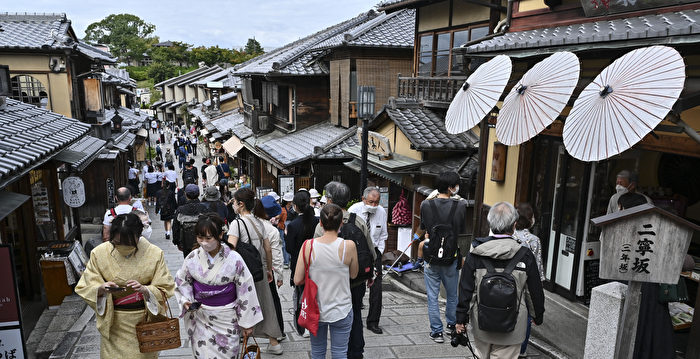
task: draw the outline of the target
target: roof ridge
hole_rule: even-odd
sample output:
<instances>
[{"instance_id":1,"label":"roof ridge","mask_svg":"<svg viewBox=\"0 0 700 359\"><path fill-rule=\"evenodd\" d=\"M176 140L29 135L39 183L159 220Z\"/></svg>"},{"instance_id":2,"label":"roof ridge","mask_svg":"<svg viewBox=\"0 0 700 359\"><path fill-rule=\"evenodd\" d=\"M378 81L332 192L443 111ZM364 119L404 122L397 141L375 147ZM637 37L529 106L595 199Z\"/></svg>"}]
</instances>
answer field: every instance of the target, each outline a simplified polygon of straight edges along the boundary
<instances>
[{"instance_id":1,"label":"roof ridge","mask_svg":"<svg viewBox=\"0 0 700 359\"><path fill-rule=\"evenodd\" d=\"M319 31L300 40L311 40L316 36L326 35L321 38L315 41L312 41L299 49L298 51L287 57L283 57L279 60L273 63L273 69L278 69L287 66L293 61L302 56L310 49L322 42L345 31L349 27L353 27L359 25L356 23L367 21L365 17L375 16L376 12L373 10L364 12L355 17L329 27Z\"/></svg>"},{"instance_id":2,"label":"roof ridge","mask_svg":"<svg viewBox=\"0 0 700 359\"><path fill-rule=\"evenodd\" d=\"M57 18L63 21L68 21L66 13L41 13L33 12L35 13L23 12L0 12L0 20L14 20L18 21L27 20L27 18L35 18L45 20L56 20Z\"/></svg>"},{"instance_id":3,"label":"roof ridge","mask_svg":"<svg viewBox=\"0 0 700 359\"><path fill-rule=\"evenodd\" d=\"M389 14L382 12L376 17L369 20L364 23L359 25L353 29L345 33L344 37L343 42L347 43L361 36L370 30L379 25L396 16L400 12L396 12Z\"/></svg>"}]
</instances>

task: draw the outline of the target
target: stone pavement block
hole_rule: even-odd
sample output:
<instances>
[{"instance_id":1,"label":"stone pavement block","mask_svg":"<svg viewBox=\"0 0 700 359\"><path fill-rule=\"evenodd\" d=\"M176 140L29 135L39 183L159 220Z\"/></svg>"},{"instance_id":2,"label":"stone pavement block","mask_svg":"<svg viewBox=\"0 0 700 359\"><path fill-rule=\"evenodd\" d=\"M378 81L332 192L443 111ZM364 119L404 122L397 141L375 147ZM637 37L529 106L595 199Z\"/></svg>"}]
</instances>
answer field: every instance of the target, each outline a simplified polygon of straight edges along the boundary
<instances>
[{"instance_id":1,"label":"stone pavement block","mask_svg":"<svg viewBox=\"0 0 700 359\"><path fill-rule=\"evenodd\" d=\"M419 323L400 325L386 325L382 326L385 333L392 334L401 334L422 333L426 333L426 337L430 329L427 320L423 323Z\"/></svg>"},{"instance_id":2,"label":"stone pavement block","mask_svg":"<svg viewBox=\"0 0 700 359\"><path fill-rule=\"evenodd\" d=\"M471 356L468 349L465 347L460 347L454 348L447 342L442 344L422 345L398 346L391 348L398 358L419 358L423 359L425 358L448 357L459 357L463 358L468 355Z\"/></svg>"},{"instance_id":3,"label":"stone pavement block","mask_svg":"<svg viewBox=\"0 0 700 359\"><path fill-rule=\"evenodd\" d=\"M73 354L72 358L82 358L83 356L84 355L92 353L100 353L100 348L99 341L97 341L97 345L94 343L86 345L77 345L74 347Z\"/></svg>"},{"instance_id":4,"label":"stone pavement block","mask_svg":"<svg viewBox=\"0 0 700 359\"><path fill-rule=\"evenodd\" d=\"M77 340L80 334L79 332L72 332L65 335L59 344L54 351L50 355L49 359L62 359L67 357L73 346L73 345Z\"/></svg>"},{"instance_id":5,"label":"stone pavement block","mask_svg":"<svg viewBox=\"0 0 700 359\"><path fill-rule=\"evenodd\" d=\"M399 356L395 355L391 348L387 347L370 347L372 348L365 347L363 355L366 358L383 358L381 359L390 358L402 358Z\"/></svg>"},{"instance_id":6,"label":"stone pavement block","mask_svg":"<svg viewBox=\"0 0 700 359\"><path fill-rule=\"evenodd\" d=\"M385 334L379 335L373 333L365 329L364 331L365 347L391 347L399 345L409 345L413 344L406 336L402 335L389 335Z\"/></svg>"},{"instance_id":7,"label":"stone pavement block","mask_svg":"<svg viewBox=\"0 0 700 359\"><path fill-rule=\"evenodd\" d=\"M79 316L78 314L66 315L61 314L55 316L47 329L47 333L51 332L66 333L68 330Z\"/></svg>"},{"instance_id":8,"label":"stone pavement block","mask_svg":"<svg viewBox=\"0 0 700 359\"><path fill-rule=\"evenodd\" d=\"M78 333L82 332L85 327L91 320L95 314L94 310L91 308L86 306L82 314L71 327L68 332L78 332Z\"/></svg>"},{"instance_id":9,"label":"stone pavement block","mask_svg":"<svg viewBox=\"0 0 700 359\"><path fill-rule=\"evenodd\" d=\"M84 310L86 306L87 306L85 302L81 300L82 301L63 301L58 310L58 315L81 315Z\"/></svg>"},{"instance_id":10,"label":"stone pavement block","mask_svg":"<svg viewBox=\"0 0 700 359\"><path fill-rule=\"evenodd\" d=\"M42 313L36 325L35 324L35 329L40 328L44 329L48 328L48 327L55 316L58 312L57 309L47 309Z\"/></svg>"},{"instance_id":11,"label":"stone pavement block","mask_svg":"<svg viewBox=\"0 0 700 359\"><path fill-rule=\"evenodd\" d=\"M91 344L99 343L101 339L101 335L97 334L89 334L87 335L83 334L80 338L77 343L77 345L93 345Z\"/></svg>"},{"instance_id":12,"label":"stone pavement block","mask_svg":"<svg viewBox=\"0 0 700 359\"><path fill-rule=\"evenodd\" d=\"M397 324L403 325L404 324L426 323L428 322L428 318L427 313L426 314L416 315L403 315L387 317L385 318L391 318ZM382 320L385 319L383 316Z\"/></svg>"},{"instance_id":13,"label":"stone pavement block","mask_svg":"<svg viewBox=\"0 0 700 359\"><path fill-rule=\"evenodd\" d=\"M409 315L425 315L427 321L427 315L428 311L427 304L424 306L417 307L403 306L394 306L389 308L398 315L402 316ZM441 310L441 314L445 311ZM384 313L384 308L383 311Z\"/></svg>"},{"instance_id":14,"label":"stone pavement block","mask_svg":"<svg viewBox=\"0 0 700 359\"><path fill-rule=\"evenodd\" d=\"M159 357L166 357L168 358L182 356L187 356L192 357L192 349L189 347L180 347L180 348L161 351Z\"/></svg>"},{"instance_id":15,"label":"stone pavement block","mask_svg":"<svg viewBox=\"0 0 700 359\"><path fill-rule=\"evenodd\" d=\"M60 333L48 333L37 345L35 353L39 357L48 357L54 350L62 340L64 336L64 332Z\"/></svg>"}]
</instances>

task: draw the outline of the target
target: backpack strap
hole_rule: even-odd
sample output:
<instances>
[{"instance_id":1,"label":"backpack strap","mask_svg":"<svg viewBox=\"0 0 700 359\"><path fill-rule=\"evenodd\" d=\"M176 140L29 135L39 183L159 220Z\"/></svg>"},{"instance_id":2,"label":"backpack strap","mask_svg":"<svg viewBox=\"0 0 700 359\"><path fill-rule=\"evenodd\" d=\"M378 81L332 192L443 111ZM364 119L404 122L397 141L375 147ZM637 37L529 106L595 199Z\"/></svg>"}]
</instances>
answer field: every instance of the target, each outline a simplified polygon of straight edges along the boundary
<instances>
[{"instance_id":1,"label":"backpack strap","mask_svg":"<svg viewBox=\"0 0 700 359\"><path fill-rule=\"evenodd\" d=\"M350 213L350 214L346 223L350 223L355 224L356 222L356 213Z\"/></svg>"},{"instance_id":2,"label":"backpack strap","mask_svg":"<svg viewBox=\"0 0 700 359\"><path fill-rule=\"evenodd\" d=\"M505 267L504 272L510 274L514 270L516 266L522 259L526 254L526 253L529 249L525 247L521 247L518 251L514 256L509 262L507 266Z\"/></svg>"},{"instance_id":3,"label":"backpack strap","mask_svg":"<svg viewBox=\"0 0 700 359\"><path fill-rule=\"evenodd\" d=\"M443 224L441 223L446 223L451 222L452 217L453 218L456 211L457 203L457 201L453 200L452 203L447 219L441 218L440 213L438 210L437 206L435 205L434 200L428 200L429 204L438 223Z\"/></svg>"},{"instance_id":4,"label":"backpack strap","mask_svg":"<svg viewBox=\"0 0 700 359\"><path fill-rule=\"evenodd\" d=\"M492 263L491 262L490 258L482 256L479 256L479 259L484 267L485 267L488 273L494 273L495 271L495 269Z\"/></svg>"},{"instance_id":5,"label":"backpack strap","mask_svg":"<svg viewBox=\"0 0 700 359\"><path fill-rule=\"evenodd\" d=\"M114 208L110 208L109 210L111 215L113 219L117 216L116 212Z\"/></svg>"}]
</instances>

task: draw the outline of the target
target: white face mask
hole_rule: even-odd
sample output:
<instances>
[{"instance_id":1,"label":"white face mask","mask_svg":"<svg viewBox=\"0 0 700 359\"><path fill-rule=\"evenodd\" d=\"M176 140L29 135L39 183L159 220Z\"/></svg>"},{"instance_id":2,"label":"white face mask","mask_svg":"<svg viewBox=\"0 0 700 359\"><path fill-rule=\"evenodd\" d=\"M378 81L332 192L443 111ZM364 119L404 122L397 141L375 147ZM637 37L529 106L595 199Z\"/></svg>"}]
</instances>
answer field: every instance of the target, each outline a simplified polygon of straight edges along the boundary
<instances>
[{"instance_id":1,"label":"white face mask","mask_svg":"<svg viewBox=\"0 0 700 359\"><path fill-rule=\"evenodd\" d=\"M149 225L144 225L144 227L141 234L144 238L149 239L150 239L152 232L152 227Z\"/></svg>"},{"instance_id":2,"label":"white face mask","mask_svg":"<svg viewBox=\"0 0 700 359\"><path fill-rule=\"evenodd\" d=\"M376 212L379 206L375 206L365 205L366 211L371 214L377 213Z\"/></svg>"},{"instance_id":3,"label":"white face mask","mask_svg":"<svg viewBox=\"0 0 700 359\"><path fill-rule=\"evenodd\" d=\"M209 252L216 250L219 244L218 241L214 240L210 240L212 241L202 241L200 242L198 241L201 248L206 251Z\"/></svg>"},{"instance_id":4,"label":"white face mask","mask_svg":"<svg viewBox=\"0 0 700 359\"><path fill-rule=\"evenodd\" d=\"M242 181L244 180L240 179L237 181L241 184L244 182Z\"/></svg>"},{"instance_id":5,"label":"white face mask","mask_svg":"<svg viewBox=\"0 0 700 359\"><path fill-rule=\"evenodd\" d=\"M617 184L619 185L616 185L615 190L616 188L616 192L619 192L627 190L627 187L625 187L621 185Z\"/></svg>"},{"instance_id":6,"label":"white face mask","mask_svg":"<svg viewBox=\"0 0 700 359\"><path fill-rule=\"evenodd\" d=\"M459 191L459 185L457 185L453 191L451 190L452 195L456 195Z\"/></svg>"}]
</instances>

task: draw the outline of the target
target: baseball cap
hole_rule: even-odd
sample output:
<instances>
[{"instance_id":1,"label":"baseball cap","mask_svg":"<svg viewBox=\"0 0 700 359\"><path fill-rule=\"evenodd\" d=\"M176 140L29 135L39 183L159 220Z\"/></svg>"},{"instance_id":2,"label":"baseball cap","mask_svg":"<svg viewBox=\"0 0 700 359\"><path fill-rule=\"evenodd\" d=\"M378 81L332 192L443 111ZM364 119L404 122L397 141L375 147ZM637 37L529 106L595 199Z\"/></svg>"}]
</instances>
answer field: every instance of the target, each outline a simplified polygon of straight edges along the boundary
<instances>
[{"instance_id":1,"label":"baseball cap","mask_svg":"<svg viewBox=\"0 0 700 359\"><path fill-rule=\"evenodd\" d=\"M185 188L185 193L188 194L196 195L198 196L200 192L199 193L199 188L197 185L193 184L188 184Z\"/></svg>"},{"instance_id":2,"label":"baseball cap","mask_svg":"<svg viewBox=\"0 0 700 359\"><path fill-rule=\"evenodd\" d=\"M280 214L281 212L281 207L275 200L272 196L268 195L265 196L260 199L262 203L265 211L267 215L271 218L276 216Z\"/></svg>"},{"instance_id":3,"label":"baseball cap","mask_svg":"<svg viewBox=\"0 0 700 359\"><path fill-rule=\"evenodd\" d=\"M294 198L294 194L291 192L286 192L282 198L284 201L288 202L292 202Z\"/></svg>"},{"instance_id":4,"label":"baseball cap","mask_svg":"<svg viewBox=\"0 0 700 359\"><path fill-rule=\"evenodd\" d=\"M317 198L321 197L319 193L316 189L312 188L309 191L310 198Z\"/></svg>"}]
</instances>

